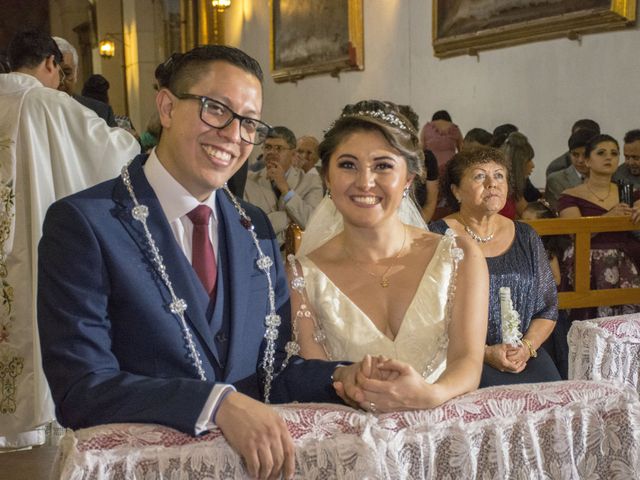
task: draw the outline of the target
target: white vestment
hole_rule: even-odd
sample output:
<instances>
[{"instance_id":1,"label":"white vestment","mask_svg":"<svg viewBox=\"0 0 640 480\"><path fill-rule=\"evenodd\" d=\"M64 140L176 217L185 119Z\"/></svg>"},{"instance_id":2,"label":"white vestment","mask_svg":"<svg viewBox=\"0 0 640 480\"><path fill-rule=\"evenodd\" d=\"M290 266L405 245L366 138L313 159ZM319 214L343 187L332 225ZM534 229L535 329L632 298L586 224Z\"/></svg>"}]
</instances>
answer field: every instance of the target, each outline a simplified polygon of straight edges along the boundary
<instances>
[{"instance_id":1,"label":"white vestment","mask_svg":"<svg viewBox=\"0 0 640 480\"><path fill-rule=\"evenodd\" d=\"M104 120L66 94L43 86L34 76L18 73L0 74L0 361L0 447L17 446L44 443L43 431L34 429L55 419L50 393L42 369L36 317L37 270L37 248L45 213L50 204L58 199L118 175L121 167L139 152L140 148L133 136L121 129L108 127Z\"/></svg>"}]
</instances>

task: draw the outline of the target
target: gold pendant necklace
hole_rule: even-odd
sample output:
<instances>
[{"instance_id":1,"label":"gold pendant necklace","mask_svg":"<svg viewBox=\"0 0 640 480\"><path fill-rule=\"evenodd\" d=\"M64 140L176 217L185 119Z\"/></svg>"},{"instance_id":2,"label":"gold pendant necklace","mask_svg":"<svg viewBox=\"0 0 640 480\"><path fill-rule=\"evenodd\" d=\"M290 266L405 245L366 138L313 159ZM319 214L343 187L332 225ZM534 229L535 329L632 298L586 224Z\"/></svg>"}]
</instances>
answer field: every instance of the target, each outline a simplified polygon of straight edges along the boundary
<instances>
[{"instance_id":1,"label":"gold pendant necklace","mask_svg":"<svg viewBox=\"0 0 640 480\"><path fill-rule=\"evenodd\" d=\"M595 198L601 202L602 202L606 201L609 197L611 193L612 189L611 187L611 183L609 183L609 186L607 194L602 198L595 193L595 191L593 191L589 185L589 182L586 182L585 184L588 190Z\"/></svg>"},{"instance_id":2,"label":"gold pendant necklace","mask_svg":"<svg viewBox=\"0 0 640 480\"><path fill-rule=\"evenodd\" d=\"M402 244L400 248L396 254L392 259L392 263L385 270L381 275L374 274L363 267L361 262L356 259L346 246L344 248L345 252L352 258L358 268L369 275L379 280L379 284L382 288L386 288L390 286L389 280L387 276L391 269L396 265L395 261L399 258L404 248L406 241L407 235L407 231L406 226L403 225L404 235Z\"/></svg>"}]
</instances>

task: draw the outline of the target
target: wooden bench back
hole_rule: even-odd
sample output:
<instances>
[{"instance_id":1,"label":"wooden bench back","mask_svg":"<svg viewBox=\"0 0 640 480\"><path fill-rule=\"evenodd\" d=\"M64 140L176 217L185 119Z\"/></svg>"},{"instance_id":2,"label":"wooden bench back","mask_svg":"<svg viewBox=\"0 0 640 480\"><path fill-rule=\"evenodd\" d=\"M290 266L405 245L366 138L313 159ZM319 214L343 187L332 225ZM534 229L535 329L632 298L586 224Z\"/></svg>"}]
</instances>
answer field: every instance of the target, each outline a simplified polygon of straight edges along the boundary
<instances>
[{"instance_id":1,"label":"wooden bench back","mask_svg":"<svg viewBox=\"0 0 640 480\"><path fill-rule=\"evenodd\" d=\"M634 225L628 217L583 217L581 218L564 218L529 220L525 222L532 226L540 236L551 235L575 235L575 241L575 279L574 292L560 292L557 297L560 309L604 306L640 303L640 288L633 288L590 290L590 247L592 234L603 232L613 232L639 230L638 225Z\"/></svg>"},{"instance_id":2,"label":"wooden bench back","mask_svg":"<svg viewBox=\"0 0 640 480\"><path fill-rule=\"evenodd\" d=\"M605 306L640 303L640 288L633 288L594 290L590 290L590 246L592 233L630 231L639 229L638 225L634 225L628 217L583 217L581 218L566 218L530 220L525 222L532 226L540 236L551 235L575 235L575 290L571 292L559 292L558 297L559 309ZM296 252L301 241L303 232L297 224L290 224L286 234L285 250L287 254Z\"/></svg>"}]
</instances>

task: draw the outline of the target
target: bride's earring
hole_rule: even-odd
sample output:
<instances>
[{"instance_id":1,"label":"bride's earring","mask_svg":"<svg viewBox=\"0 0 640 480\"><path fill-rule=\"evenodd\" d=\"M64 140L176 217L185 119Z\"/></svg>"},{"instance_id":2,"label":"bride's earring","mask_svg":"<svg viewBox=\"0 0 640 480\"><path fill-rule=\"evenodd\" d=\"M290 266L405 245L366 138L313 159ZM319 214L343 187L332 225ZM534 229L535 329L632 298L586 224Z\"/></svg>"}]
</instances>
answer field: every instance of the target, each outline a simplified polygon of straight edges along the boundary
<instances>
[{"instance_id":1,"label":"bride's earring","mask_svg":"<svg viewBox=\"0 0 640 480\"><path fill-rule=\"evenodd\" d=\"M409 194L409 188L408 186L406 187L405 188L403 192L403 198L407 198Z\"/></svg>"},{"instance_id":2,"label":"bride's earring","mask_svg":"<svg viewBox=\"0 0 640 480\"><path fill-rule=\"evenodd\" d=\"M330 198L332 198L331 191L331 190L327 188L326 193L326 195Z\"/></svg>"}]
</instances>

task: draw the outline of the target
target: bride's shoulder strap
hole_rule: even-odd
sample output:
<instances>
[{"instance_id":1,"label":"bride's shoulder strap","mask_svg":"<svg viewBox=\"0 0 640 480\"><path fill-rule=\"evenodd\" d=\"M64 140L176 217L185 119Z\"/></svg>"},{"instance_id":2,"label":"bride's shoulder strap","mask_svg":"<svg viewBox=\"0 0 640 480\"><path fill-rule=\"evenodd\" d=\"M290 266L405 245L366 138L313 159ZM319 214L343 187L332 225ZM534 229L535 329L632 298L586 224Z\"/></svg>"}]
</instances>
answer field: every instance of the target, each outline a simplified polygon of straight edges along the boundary
<instances>
[{"instance_id":1,"label":"bride's shoulder strap","mask_svg":"<svg viewBox=\"0 0 640 480\"><path fill-rule=\"evenodd\" d=\"M289 343L294 355L299 355L301 348L300 344L305 342L305 337L309 337L304 333L311 331L311 337L314 343L321 347L326 359L330 359L326 345L326 336L311 306L307 293L306 282L300 261L293 255L287 255L287 269L290 281L292 322L292 338ZM308 348L312 351L317 347L309 346Z\"/></svg>"}]
</instances>

